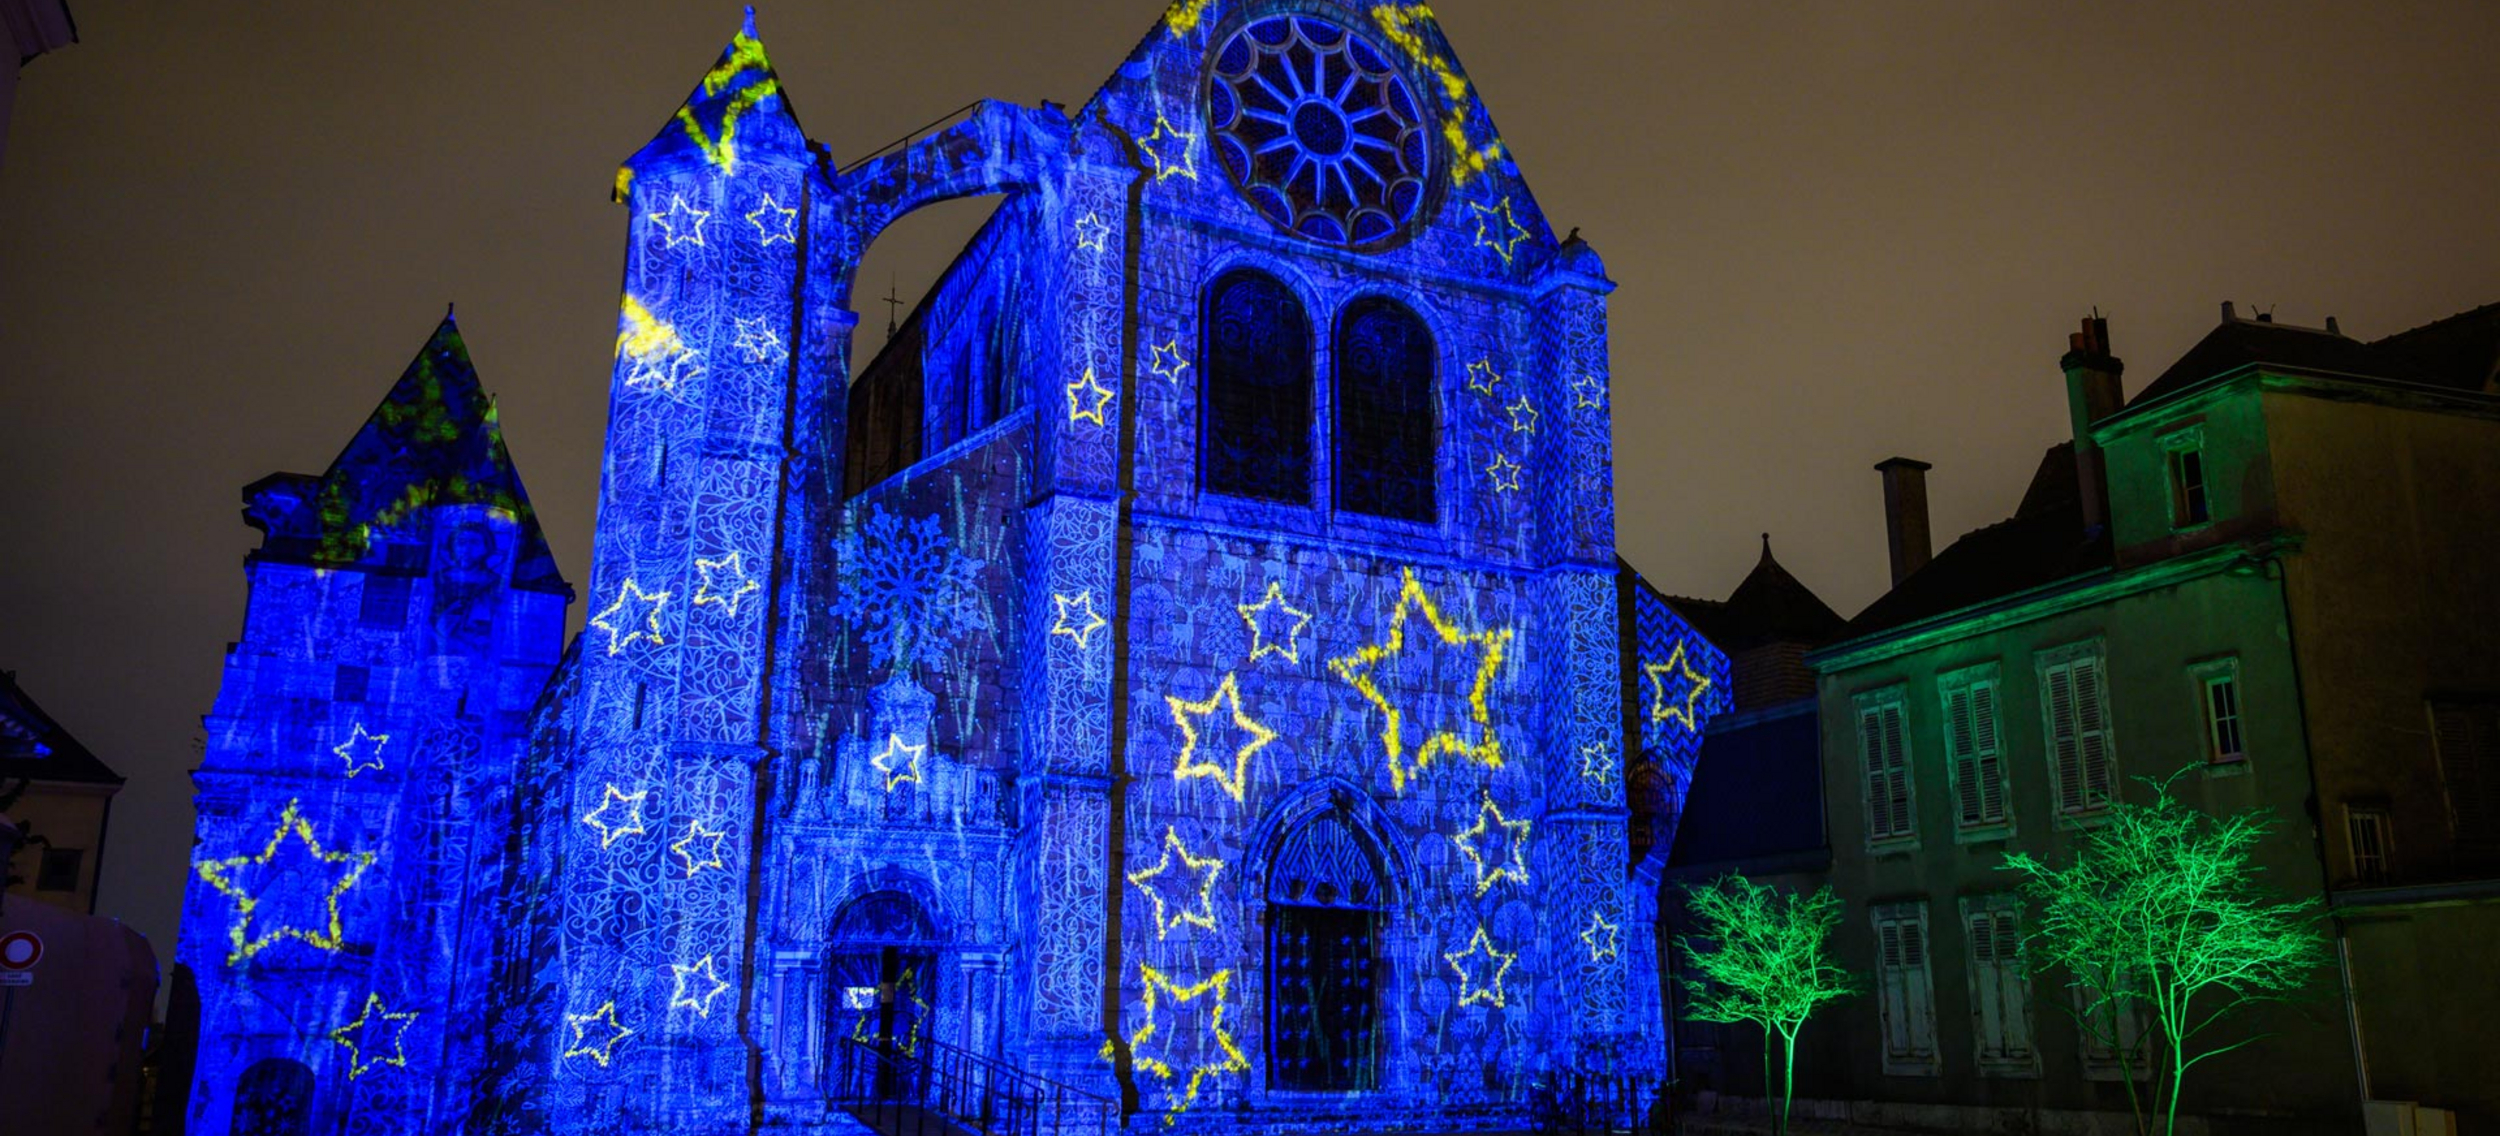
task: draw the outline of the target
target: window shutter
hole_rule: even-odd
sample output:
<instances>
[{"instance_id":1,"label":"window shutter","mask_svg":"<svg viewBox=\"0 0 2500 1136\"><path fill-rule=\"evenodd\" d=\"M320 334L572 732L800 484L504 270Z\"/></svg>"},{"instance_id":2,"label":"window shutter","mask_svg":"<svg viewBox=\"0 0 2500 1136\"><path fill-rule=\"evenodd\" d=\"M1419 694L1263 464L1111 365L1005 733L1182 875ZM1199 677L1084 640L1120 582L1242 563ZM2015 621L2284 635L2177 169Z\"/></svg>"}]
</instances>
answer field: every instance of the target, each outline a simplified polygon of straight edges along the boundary
<instances>
[{"instance_id":1,"label":"window shutter","mask_svg":"<svg viewBox=\"0 0 2500 1136\"><path fill-rule=\"evenodd\" d=\"M2017 912L2000 908L1992 914L1998 975L2000 979L2004 1050L2009 1060L2028 1061L2032 1052L2029 987L2024 970Z\"/></svg>"},{"instance_id":2,"label":"window shutter","mask_svg":"<svg viewBox=\"0 0 2500 1136\"><path fill-rule=\"evenodd\" d=\"M1920 1058L1931 1056L1935 1050L1932 992L1922 925L1914 921L1903 924L1903 948L1905 984L1909 991L1910 1027L1910 1054Z\"/></svg>"},{"instance_id":3,"label":"window shutter","mask_svg":"<svg viewBox=\"0 0 2500 1136\"><path fill-rule=\"evenodd\" d=\"M1982 910L1969 914L1966 923L1973 972L1974 1012L1980 1060L1984 1062L2001 1061L2005 1056L2003 1044L2004 1025L2003 988L1994 932L1994 918L1988 911Z\"/></svg>"},{"instance_id":4,"label":"window shutter","mask_svg":"<svg viewBox=\"0 0 2500 1136\"><path fill-rule=\"evenodd\" d=\"M2079 811L2082 806L2082 779L2073 666L2065 665L2049 669L2044 676L2051 726L2050 752L2059 806L2065 812Z\"/></svg>"},{"instance_id":5,"label":"window shutter","mask_svg":"<svg viewBox=\"0 0 2500 1136\"><path fill-rule=\"evenodd\" d=\"M1902 708L1897 704L1884 706L1882 736L1887 774L1891 833L1900 836L1913 835L1914 827L1911 800L1910 772L1907 761Z\"/></svg>"},{"instance_id":6,"label":"window shutter","mask_svg":"<svg viewBox=\"0 0 2500 1136\"><path fill-rule=\"evenodd\" d=\"M1966 687L1949 692L1946 697L1948 759L1954 786L1959 823L1966 826L1981 820L1981 796L1976 767L1976 753L1972 689Z\"/></svg>"},{"instance_id":7,"label":"window shutter","mask_svg":"<svg viewBox=\"0 0 2500 1136\"><path fill-rule=\"evenodd\" d=\"M1881 1012L1884 1020L1886 1052L1894 1056L1908 1056L1910 1043L1907 1007L1908 992L1901 963L1901 924L1888 922L1879 926L1879 964L1883 977Z\"/></svg>"},{"instance_id":8,"label":"window shutter","mask_svg":"<svg viewBox=\"0 0 2500 1136\"><path fill-rule=\"evenodd\" d=\"M1867 707L1861 711L1861 740L1871 840L1883 840L1911 835L1910 789L1903 745L1901 712L1897 703Z\"/></svg>"},{"instance_id":9,"label":"window shutter","mask_svg":"<svg viewBox=\"0 0 2500 1136\"><path fill-rule=\"evenodd\" d=\"M1985 822L2000 822L2006 815L2003 767L2001 757L1994 681L1974 686L1971 695L1974 719L1975 756L1973 763L1979 786L1980 819Z\"/></svg>"},{"instance_id":10,"label":"window shutter","mask_svg":"<svg viewBox=\"0 0 2500 1136\"><path fill-rule=\"evenodd\" d=\"M2078 801L2083 809L2096 809L2106 803L2111 793L2112 770L2106 721L2100 658L2094 657L2077 661L2073 669L2080 772L2084 794Z\"/></svg>"}]
</instances>

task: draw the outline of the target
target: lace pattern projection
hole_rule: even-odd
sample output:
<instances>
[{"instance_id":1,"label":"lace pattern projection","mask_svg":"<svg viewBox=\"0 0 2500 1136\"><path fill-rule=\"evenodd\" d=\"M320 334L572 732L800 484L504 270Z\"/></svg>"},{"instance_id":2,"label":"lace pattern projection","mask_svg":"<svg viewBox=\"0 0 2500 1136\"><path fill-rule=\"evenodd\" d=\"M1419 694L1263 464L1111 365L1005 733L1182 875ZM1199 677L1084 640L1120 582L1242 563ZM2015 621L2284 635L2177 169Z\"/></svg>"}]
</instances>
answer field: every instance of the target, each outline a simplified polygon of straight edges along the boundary
<instances>
[{"instance_id":1,"label":"lace pattern projection","mask_svg":"<svg viewBox=\"0 0 2500 1136\"><path fill-rule=\"evenodd\" d=\"M1207 111L1213 150L1245 197L1271 222L1311 240L1337 246L1377 246L1403 235L1415 219L1425 196L1432 150L1416 97L1385 54L1333 23L1308 17L1277 17L1251 23L1235 34L1218 53L1208 85Z\"/></svg>"}]
</instances>

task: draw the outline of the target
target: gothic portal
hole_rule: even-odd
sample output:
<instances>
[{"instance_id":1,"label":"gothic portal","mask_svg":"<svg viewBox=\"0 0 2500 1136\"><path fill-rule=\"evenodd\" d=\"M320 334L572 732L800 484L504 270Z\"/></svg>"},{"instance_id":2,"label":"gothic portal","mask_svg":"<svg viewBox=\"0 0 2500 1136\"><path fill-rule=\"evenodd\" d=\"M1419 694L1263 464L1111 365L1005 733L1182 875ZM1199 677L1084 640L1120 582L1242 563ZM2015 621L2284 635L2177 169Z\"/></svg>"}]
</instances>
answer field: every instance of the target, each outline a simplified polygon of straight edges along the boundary
<instances>
[{"instance_id":1,"label":"gothic portal","mask_svg":"<svg viewBox=\"0 0 2500 1136\"><path fill-rule=\"evenodd\" d=\"M1704 722L1726 704L1726 663L1614 559L1604 267L1586 243L1554 235L1428 9L1419 4L1182 0L1079 109L985 103L911 142L841 168L805 139L750 22L615 184L630 217L586 627L563 647L568 599L450 320L328 474L256 483L251 608L212 721L183 957L200 973L205 1020L192 1132L712 1132L828 1127L862 1048L891 1063L979 1058L1090 1093L1131 1128L1226 1132L1518 1126L1539 1080L1574 1068L1664 1074L1653 900L1637 851L1662 850ZM853 383L851 285L863 249L898 216L967 194L1000 196L995 215Z\"/></svg>"}]
</instances>

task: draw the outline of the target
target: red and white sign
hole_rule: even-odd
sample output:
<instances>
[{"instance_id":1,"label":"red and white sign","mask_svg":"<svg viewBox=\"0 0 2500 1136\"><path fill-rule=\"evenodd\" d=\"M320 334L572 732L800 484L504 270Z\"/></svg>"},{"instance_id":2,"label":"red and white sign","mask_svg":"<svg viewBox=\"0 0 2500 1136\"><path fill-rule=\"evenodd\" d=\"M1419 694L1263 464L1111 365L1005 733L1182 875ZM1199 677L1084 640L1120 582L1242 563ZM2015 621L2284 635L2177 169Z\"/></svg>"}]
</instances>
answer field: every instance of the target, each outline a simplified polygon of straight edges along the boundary
<instances>
[{"instance_id":1,"label":"red and white sign","mask_svg":"<svg viewBox=\"0 0 2500 1136\"><path fill-rule=\"evenodd\" d=\"M16 972L32 970L44 953L43 941L33 932L20 930L0 936L0 971Z\"/></svg>"}]
</instances>

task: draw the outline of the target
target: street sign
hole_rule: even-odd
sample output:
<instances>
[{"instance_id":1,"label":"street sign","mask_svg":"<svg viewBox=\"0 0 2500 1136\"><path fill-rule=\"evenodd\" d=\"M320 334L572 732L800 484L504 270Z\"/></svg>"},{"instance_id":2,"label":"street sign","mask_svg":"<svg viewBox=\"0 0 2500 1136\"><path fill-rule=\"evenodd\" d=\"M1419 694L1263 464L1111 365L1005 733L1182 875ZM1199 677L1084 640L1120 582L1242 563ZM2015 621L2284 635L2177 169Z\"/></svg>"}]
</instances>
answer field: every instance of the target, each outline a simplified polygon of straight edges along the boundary
<instances>
[{"instance_id":1,"label":"street sign","mask_svg":"<svg viewBox=\"0 0 2500 1136\"><path fill-rule=\"evenodd\" d=\"M31 971L0 971L0 988L21 987L32 987L34 975Z\"/></svg>"},{"instance_id":2,"label":"street sign","mask_svg":"<svg viewBox=\"0 0 2500 1136\"><path fill-rule=\"evenodd\" d=\"M34 932L21 930L0 935L0 974L31 971L44 954L43 941ZM14 986L23 983L7 983Z\"/></svg>"}]
</instances>

